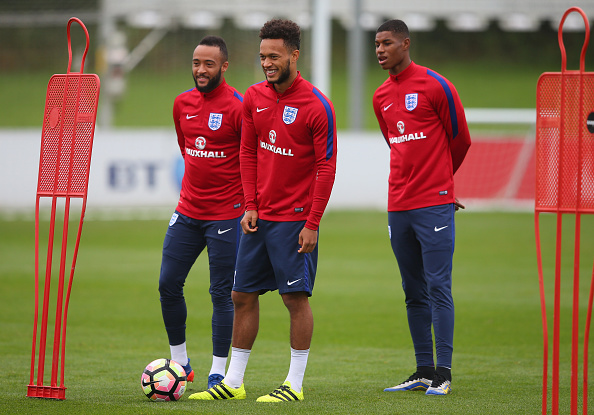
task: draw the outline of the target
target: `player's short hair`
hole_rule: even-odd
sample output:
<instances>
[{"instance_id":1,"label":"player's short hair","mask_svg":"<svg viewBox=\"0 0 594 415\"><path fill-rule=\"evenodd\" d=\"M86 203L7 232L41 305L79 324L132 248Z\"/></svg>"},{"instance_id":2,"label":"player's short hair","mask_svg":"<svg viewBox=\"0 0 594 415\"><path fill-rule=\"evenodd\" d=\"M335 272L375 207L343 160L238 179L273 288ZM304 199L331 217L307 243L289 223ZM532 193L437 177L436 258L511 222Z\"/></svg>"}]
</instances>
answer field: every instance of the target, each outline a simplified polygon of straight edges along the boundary
<instances>
[{"instance_id":1,"label":"player's short hair","mask_svg":"<svg viewBox=\"0 0 594 415\"><path fill-rule=\"evenodd\" d=\"M223 58L223 62L228 61L228 52L227 48L226 43L223 38L218 36L210 35L204 37L199 43L199 45L218 47L220 51Z\"/></svg>"},{"instance_id":2,"label":"player's short hair","mask_svg":"<svg viewBox=\"0 0 594 415\"><path fill-rule=\"evenodd\" d=\"M259 34L260 39L283 39L285 45L289 51L299 50L301 37L300 27L294 22L290 20L280 19L274 19L265 23L262 27Z\"/></svg>"},{"instance_id":3,"label":"player's short hair","mask_svg":"<svg viewBox=\"0 0 594 415\"><path fill-rule=\"evenodd\" d=\"M403 20L393 19L387 21L380 25L376 32L377 33L387 31L389 31L397 35L403 36L405 38L409 38L410 36L408 27Z\"/></svg>"}]
</instances>

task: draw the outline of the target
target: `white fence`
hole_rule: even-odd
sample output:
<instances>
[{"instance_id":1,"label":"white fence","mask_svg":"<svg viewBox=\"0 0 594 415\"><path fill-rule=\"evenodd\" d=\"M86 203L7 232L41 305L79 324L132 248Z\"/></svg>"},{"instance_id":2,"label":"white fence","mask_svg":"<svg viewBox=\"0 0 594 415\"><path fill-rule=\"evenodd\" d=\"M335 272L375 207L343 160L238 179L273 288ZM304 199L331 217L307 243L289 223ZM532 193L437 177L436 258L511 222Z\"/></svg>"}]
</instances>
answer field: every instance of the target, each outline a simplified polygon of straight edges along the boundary
<instances>
[{"instance_id":1,"label":"white fence","mask_svg":"<svg viewBox=\"0 0 594 415\"><path fill-rule=\"evenodd\" d=\"M96 130L89 181L87 210L89 214L121 211L128 215L136 211L142 215L174 209L178 201L183 163L173 129L123 130ZM380 133L353 133L340 131L338 139L338 163L335 186L328 208L370 208L385 209L387 205L387 180L389 168L389 150ZM41 130L0 130L0 194L0 212L12 214L31 214L34 209L37 184L41 135Z\"/></svg>"},{"instance_id":2,"label":"white fence","mask_svg":"<svg viewBox=\"0 0 594 415\"><path fill-rule=\"evenodd\" d=\"M113 213L117 214L150 216L157 212L173 210L177 203L183 171L183 164L174 128L130 129L96 129L89 181L88 202L87 210L91 214ZM387 182L389 171L389 149L379 131L373 132L339 131L337 169L335 184L328 209L377 209L384 210L387 206ZM0 214L33 213L37 185L41 135L41 129L0 129ZM476 108L465 111L469 123L534 125L536 117L535 109L499 109ZM528 156L517 157L514 169L525 172ZM522 148L533 149L533 137L529 137ZM481 205L496 206L493 201L483 200Z\"/></svg>"}]
</instances>

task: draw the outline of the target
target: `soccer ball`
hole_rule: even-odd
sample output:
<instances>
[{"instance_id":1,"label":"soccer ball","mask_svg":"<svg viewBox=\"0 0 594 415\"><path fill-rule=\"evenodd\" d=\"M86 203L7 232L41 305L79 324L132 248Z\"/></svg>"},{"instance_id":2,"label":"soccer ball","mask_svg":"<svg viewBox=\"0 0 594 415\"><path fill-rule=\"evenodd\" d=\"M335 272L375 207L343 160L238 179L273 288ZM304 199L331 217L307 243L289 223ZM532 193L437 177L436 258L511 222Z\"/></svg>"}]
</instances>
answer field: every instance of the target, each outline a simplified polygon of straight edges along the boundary
<instances>
[{"instance_id":1,"label":"soccer ball","mask_svg":"<svg viewBox=\"0 0 594 415\"><path fill-rule=\"evenodd\" d=\"M184 393L186 388L186 374L182 366L173 360L161 358L153 361L147 365L142 374L141 379L141 386L143 391L148 398L154 401L174 401L179 400Z\"/></svg>"}]
</instances>

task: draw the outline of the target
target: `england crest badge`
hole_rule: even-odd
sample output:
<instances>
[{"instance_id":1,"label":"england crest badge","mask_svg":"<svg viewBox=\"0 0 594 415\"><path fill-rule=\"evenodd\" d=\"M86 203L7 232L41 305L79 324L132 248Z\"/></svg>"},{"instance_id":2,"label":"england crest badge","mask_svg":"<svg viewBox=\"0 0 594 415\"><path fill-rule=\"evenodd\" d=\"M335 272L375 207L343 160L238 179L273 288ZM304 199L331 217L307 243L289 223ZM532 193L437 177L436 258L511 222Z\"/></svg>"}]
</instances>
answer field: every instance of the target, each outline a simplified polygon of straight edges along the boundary
<instances>
[{"instance_id":1,"label":"england crest badge","mask_svg":"<svg viewBox=\"0 0 594 415\"><path fill-rule=\"evenodd\" d=\"M285 124L292 124L295 120L297 115L298 109L293 107L287 106L285 106L284 109L283 116L283 120Z\"/></svg>"},{"instance_id":2,"label":"england crest badge","mask_svg":"<svg viewBox=\"0 0 594 415\"><path fill-rule=\"evenodd\" d=\"M179 215L177 213L173 213L169 223L169 226L171 226L175 224L177 220Z\"/></svg>"},{"instance_id":3,"label":"england crest badge","mask_svg":"<svg viewBox=\"0 0 594 415\"><path fill-rule=\"evenodd\" d=\"M210 113L208 124L209 128L214 131L214 130L218 130L221 127L223 114L219 113Z\"/></svg>"},{"instance_id":4,"label":"england crest badge","mask_svg":"<svg viewBox=\"0 0 594 415\"><path fill-rule=\"evenodd\" d=\"M412 94L406 94L405 97L405 107L408 111L412 111L413 110L417 107L418 99L418 95L419 94L416 93Z\"/></svg>"}]
</instances>

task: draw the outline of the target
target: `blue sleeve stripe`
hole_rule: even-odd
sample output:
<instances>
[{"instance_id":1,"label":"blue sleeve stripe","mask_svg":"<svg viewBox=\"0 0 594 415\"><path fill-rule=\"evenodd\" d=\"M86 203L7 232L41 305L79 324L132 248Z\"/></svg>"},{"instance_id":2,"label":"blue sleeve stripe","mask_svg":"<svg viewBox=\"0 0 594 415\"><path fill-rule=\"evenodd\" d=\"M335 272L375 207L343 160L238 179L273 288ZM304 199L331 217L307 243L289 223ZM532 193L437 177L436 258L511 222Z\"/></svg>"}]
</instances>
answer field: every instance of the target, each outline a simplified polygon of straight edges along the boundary
<instances>
[{"instance_id":1,"label":"blue sleeve stripe","mask_svg":"<svg viewBox=\"0 0 594 415\"><path fill-rule=\"evenodd\" d=\"M443 77L436 73L428 69L427 72L430 76L434 77L441 85L447 97L449 110L450 114L450 119L452 128L453 140L458 134L458 123L455 105L453 94L449 86Z\"/></svg>"},{"instance_id":2,"label":"blue sleeve stripe","mask_svg":"<svg viewBox=\"0 0 594 415\"><path fill-rule=\"evenodd\" d=\"M195 87L193 88L192 88L188 90L182 92L177 95L179 96L192 91L196 88Z\"/></svg>"},{"instance_id":3,"label":"blue sleeve stripe","mask_svg":"<svg viewBox=\"0 0 594 415\"><path fill-rule=\"evenodd\" d=\"M328 127L327 140L327 144L326 161L332 157L334 149L333 147L334 143L334 119L331 106L327 99L314 87L313 90L314 95L321 101L325 109L327 117Z\"/></svg>"},{"instance_id":4,"label":"blue sleeve stripe","mask_svg":"<svg viewBox=\"0 0 594 415\"><path fill-rule=\"evenodd\" d=\"M234 91L234 96L241 102L243 102L243 97L236 91Z\"/></svg>"}]
</instances>

